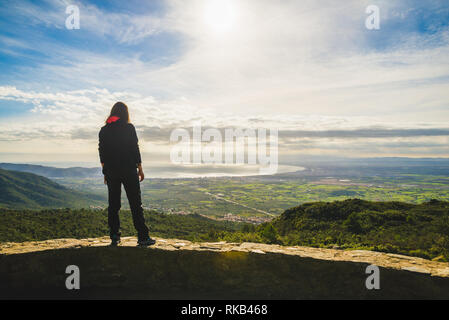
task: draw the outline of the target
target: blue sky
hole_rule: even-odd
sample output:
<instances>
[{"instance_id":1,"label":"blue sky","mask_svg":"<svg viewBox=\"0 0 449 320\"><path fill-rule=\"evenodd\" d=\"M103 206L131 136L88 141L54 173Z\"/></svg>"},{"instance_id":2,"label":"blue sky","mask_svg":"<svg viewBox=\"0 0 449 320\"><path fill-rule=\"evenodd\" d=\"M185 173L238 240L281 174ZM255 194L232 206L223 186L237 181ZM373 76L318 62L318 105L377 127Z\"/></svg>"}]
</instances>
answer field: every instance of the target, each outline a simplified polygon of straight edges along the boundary
<instances>
[{"instance_id":1,"label":"blue sky","mask_svg":"<svg viewBox=\"0 0 449 320\"><path fill-rule=\"evenodd\" d=\"M204 125L221 128L232 126L250 127L256 125L276 128L289 134L280 138L280 154L347 154L354 156L449 156L448 137L445 132L449 118L449 2L443 1L330 1L213 0L105 1L80 1L49 0L0 2L0 154L37 154L44 160L56 153L79 156L81 160L95 160L97 131L114 101L123 99L130 107L145 149L166 158L170 129L187 126L200 119ZM380 8L380 30L365 29L366 8L370 4ZM77 5L80 10L80 30L66 30L67 5ZM358 135L367 130L374 133L366 138ZM384 138L375 132L390 133ZM37 151L36 142L42 147Z\"/></svg>"}]
</instances>

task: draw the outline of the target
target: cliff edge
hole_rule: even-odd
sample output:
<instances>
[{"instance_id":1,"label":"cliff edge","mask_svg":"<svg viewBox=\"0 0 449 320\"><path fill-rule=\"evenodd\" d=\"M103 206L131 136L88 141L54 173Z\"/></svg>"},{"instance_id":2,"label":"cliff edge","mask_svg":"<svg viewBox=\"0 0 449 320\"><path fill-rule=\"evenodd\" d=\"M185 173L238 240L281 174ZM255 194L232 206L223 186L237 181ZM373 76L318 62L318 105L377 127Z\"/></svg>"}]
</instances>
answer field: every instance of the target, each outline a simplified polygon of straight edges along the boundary
<instances>
[{"instance_id":1,"label":"cliff edge","mask_svg":"<svg viewBox=\"0 0 449 320\"><path fill-rule=\"evenodd\" d=\"M109 247L109 238L104 237L84 239L59 239L18 243L0 243L0 297L4 299L13 298L91 298L186 299L330 299L334 298L345 299L416 299L420 298L449 299L449 263L436 262L415 257L361 250L348 250L326 249L294 246L288 247L255 243L197 243L184 240L156 238L156 245L148 248L137 248L135 237L124 237L119 247ZM67 290L64 282L68 276L65 272L67 265L77 265L80 271L80 290ZM370 274L365 272L368 265L379 266L380 289L367 289L365 283Z\"/></svg>"}]
</instances>

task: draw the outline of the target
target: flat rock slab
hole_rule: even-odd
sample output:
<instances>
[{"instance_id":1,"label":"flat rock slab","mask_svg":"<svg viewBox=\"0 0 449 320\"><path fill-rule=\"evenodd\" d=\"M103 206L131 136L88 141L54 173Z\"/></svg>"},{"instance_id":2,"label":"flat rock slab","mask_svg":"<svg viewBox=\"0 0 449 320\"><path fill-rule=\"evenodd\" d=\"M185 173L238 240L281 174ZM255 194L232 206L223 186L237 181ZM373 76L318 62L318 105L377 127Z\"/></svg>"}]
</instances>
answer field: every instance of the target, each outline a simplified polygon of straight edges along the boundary
<instances>
[{"instance_id":1,"label":"flat rock slab","mask_svg":"<svg viewBox=\"0 0 449 320\"><path fill-rule=\"evenodd\" d=\"M285 246L254 243L200 242L193 242L185 240L156 238L156 245L141 250L161 249L170 251L179 250L223 252L236 251L260 254L273 253L296 256L320 260L335 261L340 261L372 264L381 267L392 269L401 270L433 276L449 278L449 263L432 261L416 257L362 250L348 250L330 249L295 246ZM8 242L6 243L0 243L0 255L10 255L50 250L73 248L109 246L110 241L108 237L101 237L99 238L75 239L56 239L41 241L34 241L19 243ZM138 244L136 237L122 237L121 247L134 247Z\"/></svg>"}]
</instances>

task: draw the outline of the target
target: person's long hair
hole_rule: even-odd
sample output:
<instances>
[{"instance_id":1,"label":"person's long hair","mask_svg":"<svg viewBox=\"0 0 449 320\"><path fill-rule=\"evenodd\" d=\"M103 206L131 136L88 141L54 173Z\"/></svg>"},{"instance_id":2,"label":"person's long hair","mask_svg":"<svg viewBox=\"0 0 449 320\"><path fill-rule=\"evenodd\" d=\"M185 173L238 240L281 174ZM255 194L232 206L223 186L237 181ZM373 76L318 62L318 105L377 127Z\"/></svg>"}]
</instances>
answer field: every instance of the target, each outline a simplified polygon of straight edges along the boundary
<instances>
[{"instance_id":1,"label":"person's long hair","mask_svg":"<svg viewBox=\"0 0 449 320\"><path fill-rule=\"evenodd\" d=\"M119 117L121 121L123 121L129 123L130 123L130 120L128 108L126 104L122 102L119 102L115 103L111 110L110 114L106 120L106 124L108 119L113 116Z\"/></svg>"}]
</instances>

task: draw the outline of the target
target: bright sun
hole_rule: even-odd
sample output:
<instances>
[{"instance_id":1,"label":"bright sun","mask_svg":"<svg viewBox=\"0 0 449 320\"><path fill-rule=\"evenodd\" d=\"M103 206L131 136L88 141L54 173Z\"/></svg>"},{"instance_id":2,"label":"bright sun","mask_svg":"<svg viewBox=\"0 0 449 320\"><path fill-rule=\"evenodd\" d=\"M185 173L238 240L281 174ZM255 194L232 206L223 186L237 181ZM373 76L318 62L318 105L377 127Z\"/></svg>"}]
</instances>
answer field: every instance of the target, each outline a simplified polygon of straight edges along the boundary
<instances>
[{"instance_id":1,"label":"bright sun","mask_svg":"<svg viewBox=\"0 0 449 320\"><path fill-rule=\"evenodd\" d=\"M214 33L226 33L232 30L236 22L237 15L237 11L234 2L230 0L205 0L204 15L204 21L208 30Z\"/></svg>"}]
</instances>

